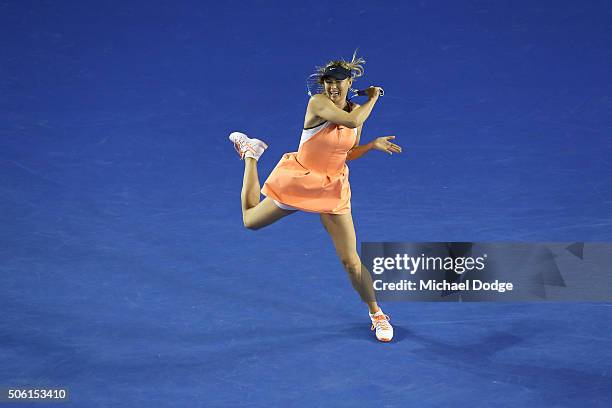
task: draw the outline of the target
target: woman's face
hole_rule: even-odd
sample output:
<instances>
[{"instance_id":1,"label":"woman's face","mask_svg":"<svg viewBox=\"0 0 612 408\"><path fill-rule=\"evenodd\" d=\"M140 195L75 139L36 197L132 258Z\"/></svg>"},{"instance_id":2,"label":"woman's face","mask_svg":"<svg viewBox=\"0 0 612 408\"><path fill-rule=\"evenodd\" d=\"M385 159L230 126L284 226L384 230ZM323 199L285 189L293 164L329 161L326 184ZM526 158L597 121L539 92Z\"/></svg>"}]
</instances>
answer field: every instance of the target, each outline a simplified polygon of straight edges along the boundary
<instances>
[{"instance_id":1,"label":"woman's face","mask_svg":"<svg viewBox=\"0 0 612 408\"><path fill-rule=\"evenodd\" d=\"M349 90L352 84L352 78L347 78L343 80L339 80L331 77L327 77L323 79L323 86L325 95L329 97L334 103L338 103L343 102L346 98Z\"/></svg>"}]
</instances>

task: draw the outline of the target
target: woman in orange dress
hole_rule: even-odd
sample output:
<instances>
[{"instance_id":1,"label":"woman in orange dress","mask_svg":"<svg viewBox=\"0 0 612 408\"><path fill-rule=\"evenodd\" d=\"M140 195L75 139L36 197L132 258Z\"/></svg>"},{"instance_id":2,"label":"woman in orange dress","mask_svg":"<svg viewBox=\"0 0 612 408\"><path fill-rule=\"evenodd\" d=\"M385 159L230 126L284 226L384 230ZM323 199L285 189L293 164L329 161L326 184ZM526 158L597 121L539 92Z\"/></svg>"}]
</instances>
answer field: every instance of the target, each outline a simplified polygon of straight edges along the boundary
<instances>
[{"instance_id":1,"label":"woman in orange dress","mask_svg":"<svg viewBox=\"0 0 612 408\"><path fill-rule=\"evenodd\" d=\"M365 61L354 54L351 61L335 60L318 69L318 78L323 88L322 92L311 97L308 104L298 151L284 154L261 189L257 171L257 161L268 146L262 140L250 138L241 132L234 132L229 136L245 165L241 201L244 227L255 231L299 210L309 212L319 213L323 225L331 237L340 260L350 277L353 286L368 306L373 330L380 341L391 341L394 330L389 323L389 317L384 314L376 302L370 275L362 266L357 250L356 236L351 213L349 171L346 161L357 159L371 150L379 150L391 154L401 152L401 147L392 142L395 136L380 137L364 145L359 144L363 124L369 116L380 95L380 88L372 87L367 89L368 101L361 106L348 101L347 96L354 79L363 75L363 65ZM268 196L260 203L260 193Z\"/></svg>"}]
</instances>

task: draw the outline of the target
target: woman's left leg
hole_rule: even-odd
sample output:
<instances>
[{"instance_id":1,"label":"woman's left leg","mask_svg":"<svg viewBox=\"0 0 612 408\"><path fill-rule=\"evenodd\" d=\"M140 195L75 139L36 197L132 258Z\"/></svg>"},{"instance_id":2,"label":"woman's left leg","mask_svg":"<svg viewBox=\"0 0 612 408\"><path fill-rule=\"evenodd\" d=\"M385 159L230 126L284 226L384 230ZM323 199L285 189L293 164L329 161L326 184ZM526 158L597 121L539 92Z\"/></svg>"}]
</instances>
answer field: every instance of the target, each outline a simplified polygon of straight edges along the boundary
<instances>
[{"instance_id":1,"label":"woman's left leg","mask_svg":"<svg viewBox=\"0 0 612 408\"><path fill-rule=\"evenodd\" d=\"M371 329L376 331L376 336L378 340L385 342L391 341L393 337L393 328L389 323L389 316L384 314L377 304L370 274L362 264L357 252L356 245L356 237L351 213L342 215L332 214L323 214L322 212L321 217L322 223L330 235L335 246L338 255L351 280L352 285L359 294L361 298L368 306L372 323Z\"/></svg>"},{"instance_id":2,"label":"woman's left leg","mask_svg":"<svg viewBox=\"0 0 612 408\"><path fill-rule=\"evenodd\" d=\"M356 248L356 236L353 222L351 214L329 214L321 213L320 216L322 223L329 234L334 244L336 251L341 262L349 276L352 285L359 294L362 300L367 304L371 314L375 313L380 310L377 304L370 274L362 264Z\"/></svg>"}]
</instances>

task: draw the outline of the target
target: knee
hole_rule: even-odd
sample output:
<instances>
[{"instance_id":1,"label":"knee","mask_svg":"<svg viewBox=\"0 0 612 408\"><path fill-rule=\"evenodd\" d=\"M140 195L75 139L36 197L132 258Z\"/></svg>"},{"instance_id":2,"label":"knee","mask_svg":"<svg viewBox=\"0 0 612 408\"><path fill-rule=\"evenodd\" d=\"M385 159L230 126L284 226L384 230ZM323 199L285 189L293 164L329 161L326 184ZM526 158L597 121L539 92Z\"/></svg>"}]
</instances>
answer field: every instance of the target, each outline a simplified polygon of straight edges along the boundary
<instances>
[{"instance_id":1,"label":"knee","mask_svg":"<svg viewBox=\"0 0 612 408\"><path fill-rule=\"evenodd\" d=\"M244 220L243 218L243 224L246 229L253 230L253 231L257 230L261 228L261 226L260 226L245 218Z\"/></svg>"},{"instance_id":2,"label":"knee","mask_svg":"<svg viewBox=\"0 0 612 408\"><path fill-rule=\"evenodd\" d=\"M360 272L361 268L361 262L359 256L356 254L352 254L347 256L341 257L341 261L346 271L352 274L357 274Z\"/></svg>"}]
</instances>

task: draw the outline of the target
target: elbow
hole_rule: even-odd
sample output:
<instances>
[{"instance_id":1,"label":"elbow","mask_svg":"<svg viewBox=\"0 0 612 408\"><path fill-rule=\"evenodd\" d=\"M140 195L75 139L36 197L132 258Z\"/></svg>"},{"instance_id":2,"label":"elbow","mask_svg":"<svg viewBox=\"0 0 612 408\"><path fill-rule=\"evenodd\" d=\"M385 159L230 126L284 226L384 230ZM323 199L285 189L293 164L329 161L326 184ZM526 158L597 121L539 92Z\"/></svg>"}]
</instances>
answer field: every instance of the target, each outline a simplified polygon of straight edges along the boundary
<instances>
[{"instance_id":1,"label":"elbow","mask_svg":"<svg viewBox=\"0 0 612 408\"><path fill-rule=\"evenodd\" d=\"M360 116L362 115L351 115L346 119L348 119L347 124L348 127L353 128L357 128L361 126L365 120Z\"/></svg>"},{"instance_id":2,"label":"elbow","mask_svg":"<svg viewBox=\"0 0 612 408\"><path fill-rule=\"evenodd\" d=\"M361 126L361 123L360 123L356 120L352 120L346 123L347 127L354 129L355 128L359 128L357 127Z\"/></svg>"}]
</instances>

